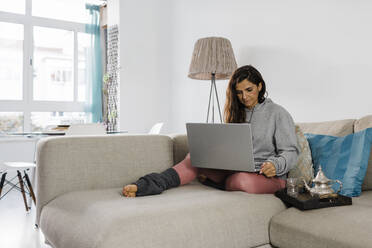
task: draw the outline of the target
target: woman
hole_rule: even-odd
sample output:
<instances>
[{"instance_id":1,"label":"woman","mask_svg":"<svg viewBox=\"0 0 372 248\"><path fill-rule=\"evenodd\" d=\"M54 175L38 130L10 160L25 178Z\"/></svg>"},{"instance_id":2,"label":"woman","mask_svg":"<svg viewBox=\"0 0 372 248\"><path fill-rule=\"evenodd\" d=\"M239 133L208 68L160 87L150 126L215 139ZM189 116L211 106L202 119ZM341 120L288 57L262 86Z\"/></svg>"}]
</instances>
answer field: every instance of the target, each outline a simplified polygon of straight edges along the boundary
<instances>
[{"instance_id":1,"label":"woman","mask_svg":"<svg viewBox=\"0 0 372 248\"><path fill-rule=\"evenodd\" d=\"M265 97L266 91L266 86L261 74L252 66L248 65L239 68L234 72L229 82L226 94L225 113L225 123L250 123L252 131L254 160L256 169L259 169L259 174L255 173L230 171L198 168L192 166L190 160L190 154L187 154L184 160L172 167L161 173L152 173L140 178L137 182L123 187L123 195L128 197L143 196L147 195L158 194L167 189L188 183L194 179L199 175L199 180L210 185L230 191L241 191L258 194L267 193L273 193L278 190L285 187L286 174L296 164L299 151L295 131L295 126L292 118L288 112L282 107L276 104L270 99Z\"/></svg>"}]
</instances>

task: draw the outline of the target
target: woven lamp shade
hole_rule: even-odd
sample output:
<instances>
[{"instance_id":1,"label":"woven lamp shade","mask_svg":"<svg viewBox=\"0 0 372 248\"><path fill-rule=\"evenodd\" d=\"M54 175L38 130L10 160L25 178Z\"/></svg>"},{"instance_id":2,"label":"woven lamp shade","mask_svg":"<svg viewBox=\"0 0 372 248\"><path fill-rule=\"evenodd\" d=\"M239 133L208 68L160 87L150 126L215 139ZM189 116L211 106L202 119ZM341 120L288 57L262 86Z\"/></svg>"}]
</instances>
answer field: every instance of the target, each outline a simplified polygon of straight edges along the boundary
<instances>
[{"instance_id":1,"label":"woven lamp shade","mask_svg":"<svg viewBox=\"0 0 372 248\"><path fill-rule=\"evenodd\" d=\"M188 77L193 79L206 80L212 80L212 73L215 73L215 79L217 80L228 79L236 69L237 65L231 44L229 40L225 38L219 37L206 37L198 40L195 44L189 71Z\"/></svg>"}]
</instances>

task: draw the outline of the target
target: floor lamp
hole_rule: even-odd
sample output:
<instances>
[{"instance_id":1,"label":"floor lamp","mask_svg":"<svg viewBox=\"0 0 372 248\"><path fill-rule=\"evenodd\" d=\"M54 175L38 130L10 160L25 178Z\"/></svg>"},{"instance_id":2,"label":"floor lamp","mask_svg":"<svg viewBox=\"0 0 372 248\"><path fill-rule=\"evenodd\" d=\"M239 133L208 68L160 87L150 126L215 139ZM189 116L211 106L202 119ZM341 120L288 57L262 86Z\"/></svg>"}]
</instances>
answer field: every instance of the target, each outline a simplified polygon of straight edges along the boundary
<instances>
[{"instance_id":1,"label":"floor lamp","mask_svg":"<svg viewBox=\"0 0 372 248\"><path fill-rule=\"evenodd\" d=\"M209 114L212 101L212 123L214 123L214 97L216 97L220 120L222 124L222 118L216 84L216 80L228 80L237 67L232 47L230 42L228 39L219 37L206 37L198 40L195 44L188 76L193 79L204 80L211 80L211 84L209 98L206 123L209 123Z\"/></svg>"}]
</instances>

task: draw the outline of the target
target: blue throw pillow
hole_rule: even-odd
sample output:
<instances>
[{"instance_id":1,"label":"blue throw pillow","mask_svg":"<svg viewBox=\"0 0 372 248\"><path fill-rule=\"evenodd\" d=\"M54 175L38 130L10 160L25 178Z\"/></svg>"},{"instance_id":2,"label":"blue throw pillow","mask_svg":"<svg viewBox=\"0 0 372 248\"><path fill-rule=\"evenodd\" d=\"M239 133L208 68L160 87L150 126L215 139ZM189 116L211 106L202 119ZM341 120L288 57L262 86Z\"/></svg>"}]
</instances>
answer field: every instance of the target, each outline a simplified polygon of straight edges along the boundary
<instances>
[{"instance_id":1,"label":"blue throw pillow","mask_svg":"<svg viewBox=\"0 0 372 248\"><path fill-rule=\"evenodd\" d=\"M372 128L370 128L342 137L338 137L325 135L305 134L310 146L314 167L315 176L319 169L320 164L324 173L328 178L341 181L343 185L342 191L339 194L352 197L361 195L361 188L366 172L371 149L372 137ZM335 191L338 189L338 184L336 183L332 186Z\"/></svg>"}]
</instances>

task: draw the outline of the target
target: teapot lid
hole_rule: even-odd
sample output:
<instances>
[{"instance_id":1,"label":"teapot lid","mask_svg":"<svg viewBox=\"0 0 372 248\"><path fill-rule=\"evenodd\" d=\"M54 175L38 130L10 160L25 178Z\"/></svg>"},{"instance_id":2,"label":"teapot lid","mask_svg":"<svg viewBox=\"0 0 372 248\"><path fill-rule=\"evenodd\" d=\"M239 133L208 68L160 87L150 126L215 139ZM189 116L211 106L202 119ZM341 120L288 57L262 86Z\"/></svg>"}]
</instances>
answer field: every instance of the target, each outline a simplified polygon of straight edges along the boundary
<instances>
[{"instance_id":1,"label":"teapot lid","mask_svg":"<svg viewBox=\"0 0 372 248\"><path fill-rule=\"evenodd\" d=\"M319 167L319 170L316 176L313 180L314 183L327 183L331 181L333 181L329 179L325 176L323 170L322 172L321 164Z\"/></svg>"}]
</instances>

